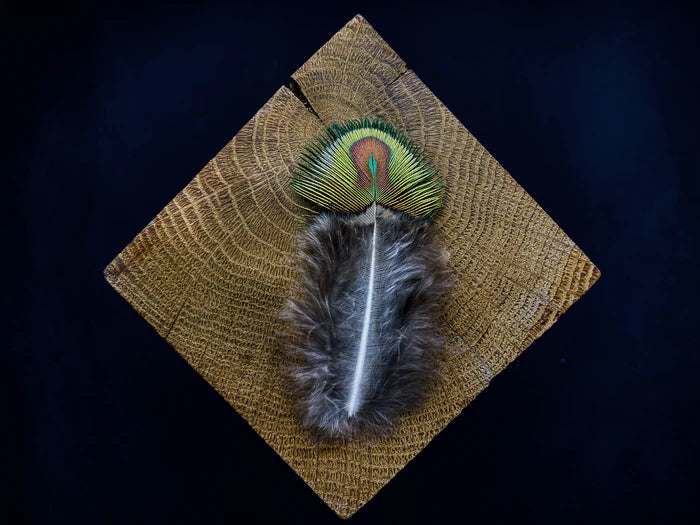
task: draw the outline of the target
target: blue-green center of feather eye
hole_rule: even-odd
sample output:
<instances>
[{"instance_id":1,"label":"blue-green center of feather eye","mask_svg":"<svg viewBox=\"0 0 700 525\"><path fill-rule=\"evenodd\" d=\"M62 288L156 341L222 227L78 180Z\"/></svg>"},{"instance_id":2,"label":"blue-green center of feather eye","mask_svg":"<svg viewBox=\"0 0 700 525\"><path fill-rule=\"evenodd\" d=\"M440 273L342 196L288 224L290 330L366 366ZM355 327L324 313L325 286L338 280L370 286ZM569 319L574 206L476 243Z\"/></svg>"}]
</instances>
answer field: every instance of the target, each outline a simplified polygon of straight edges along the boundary
<instances>
[{"instance_id":1,"label":"blue-green center of feather eye","mask_svg":"<svg viewBox=\"0 0 700 525\"><path fill-rule=\"evenodd\" d=\"M369 168L371 173L373 177L376 177L377 169L377 162L374 156L375 155L370 155L368 162Z\"/></svg>"},{"instance_id":2,"label":"blue-green center of feather eye","mask_svg":"<svg viewBox=\"0 0 700 525\"><path fill-rule=\"evenodd\" d=\"M368 162L369 168L372 175L372 185L373 197L376 202L377 200L377 183L376 179L377 167L377 162L373 154L370 155Z\"/></svg>"}]
</instances>

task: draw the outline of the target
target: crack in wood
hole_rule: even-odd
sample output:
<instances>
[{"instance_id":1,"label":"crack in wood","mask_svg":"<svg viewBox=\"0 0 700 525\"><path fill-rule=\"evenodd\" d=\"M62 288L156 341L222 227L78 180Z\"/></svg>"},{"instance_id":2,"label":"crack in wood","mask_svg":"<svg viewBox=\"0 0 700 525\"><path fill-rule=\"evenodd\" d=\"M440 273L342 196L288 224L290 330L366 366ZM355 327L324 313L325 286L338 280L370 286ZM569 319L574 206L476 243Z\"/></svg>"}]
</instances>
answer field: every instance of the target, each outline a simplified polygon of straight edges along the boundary
<instances>
[{"instance_id":1,"label":"crack in wood","mask_svg":"<svg viewBox=\"0 0 700 525\"><path fill-rule=\"evenodd\" d=\"M321 121L323 120L321 118L305 95L302 88L294 78L291 78L290 81L289 89L304 106L317 118Z\"/></svg>"}]
</instances>

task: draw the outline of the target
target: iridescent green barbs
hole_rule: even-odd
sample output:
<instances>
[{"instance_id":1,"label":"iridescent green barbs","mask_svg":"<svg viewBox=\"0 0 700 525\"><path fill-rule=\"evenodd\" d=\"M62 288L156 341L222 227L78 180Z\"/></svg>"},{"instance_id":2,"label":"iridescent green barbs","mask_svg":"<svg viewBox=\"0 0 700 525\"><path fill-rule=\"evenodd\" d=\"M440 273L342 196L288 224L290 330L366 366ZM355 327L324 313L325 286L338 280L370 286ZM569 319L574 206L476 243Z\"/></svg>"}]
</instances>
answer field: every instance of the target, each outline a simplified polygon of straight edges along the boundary
<instances>
[{"instance_id":1,"label":"iridescent green barbs","mask_svg":"<svg viewBox=\"0 0 700 525\"><path fill-rule=\"evenodd\" d=\"M302 153L292 180L292 185L297 194L321 208L340 213L360 213L374 202L386 207L418 217L430 217L441 207L445 188L436 176L437 169L420 154L415 145L390 125L380 120L358 119L332 125L310 142Z\"/></svg>"}]
</instances>

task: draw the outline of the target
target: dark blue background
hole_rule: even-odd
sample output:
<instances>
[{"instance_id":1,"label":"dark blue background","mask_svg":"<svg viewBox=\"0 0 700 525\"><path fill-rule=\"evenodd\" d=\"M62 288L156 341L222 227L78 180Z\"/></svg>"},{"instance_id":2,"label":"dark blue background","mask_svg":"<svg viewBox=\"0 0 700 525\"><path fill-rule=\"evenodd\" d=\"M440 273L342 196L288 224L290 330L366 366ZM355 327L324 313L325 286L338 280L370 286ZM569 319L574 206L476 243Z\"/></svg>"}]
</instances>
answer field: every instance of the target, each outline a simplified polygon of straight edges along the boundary
<instances>
[{"instance_id":1,"label":"dark blue background","mask_svg":"<svg viewBox=\"0 0 700 525\"><path fill-rule=\"evenodd\" d=\"M360 11L418 75L602 270L602 279L557 324L535 343L352 520L358 522L571 523L683 523L697 517L700 476L698 410L697 280L694 218L698 204L698 15L689 4L526 4L476 2L457 8L434 1L420 3L286 4L159 6L119 9L68 2L60 8L12 8L0 17L4 61L3 260L2 300L7 310L9 343L1 352L2 433L8 441L0 469L2 508L12 522L63 523L204 523L333 522L335 516L190 366L102 280L102 269L242 126L298 66L355 14Z\"/></svg>"}]
</instances>

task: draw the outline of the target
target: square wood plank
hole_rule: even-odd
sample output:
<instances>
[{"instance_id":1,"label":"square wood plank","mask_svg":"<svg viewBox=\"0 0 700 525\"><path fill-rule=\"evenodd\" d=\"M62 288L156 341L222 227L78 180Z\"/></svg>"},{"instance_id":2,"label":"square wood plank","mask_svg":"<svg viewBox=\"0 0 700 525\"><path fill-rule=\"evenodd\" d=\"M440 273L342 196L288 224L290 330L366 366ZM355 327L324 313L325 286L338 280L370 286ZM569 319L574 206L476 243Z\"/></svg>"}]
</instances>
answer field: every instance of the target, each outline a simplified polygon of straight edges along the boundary
<instances>
[{"instance_id":1,"label":"square wood plank","mask_svg":"<svg viewBox=\"0 0 700 525\"><path fill-rule=\"evenodd\" d=\"M246 420L336 513L347 518L369 500L479 393L598 279L600 271L419 79L361 16L357 15L294 74L291 89L283 87L105 269L106 279ZM307 141L331 122L366 116L385 120L406 133L436 165L447 186L445 207L436 218L436 235L450 254L450 266L456 285L447 300L441 327L448 341L443 356L447 372L432 387L427 403L402 418L391 435L383 439L361 439L347 445L329 444L318 446L301 427L282 371L284 352L277 333L284 329L278 315L298 276L295 260L297 236L304 220L295 207L289 180L297 156Z\"/></svg>"}]
</instances>

